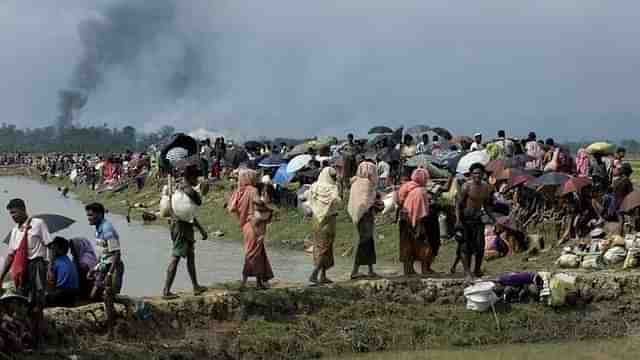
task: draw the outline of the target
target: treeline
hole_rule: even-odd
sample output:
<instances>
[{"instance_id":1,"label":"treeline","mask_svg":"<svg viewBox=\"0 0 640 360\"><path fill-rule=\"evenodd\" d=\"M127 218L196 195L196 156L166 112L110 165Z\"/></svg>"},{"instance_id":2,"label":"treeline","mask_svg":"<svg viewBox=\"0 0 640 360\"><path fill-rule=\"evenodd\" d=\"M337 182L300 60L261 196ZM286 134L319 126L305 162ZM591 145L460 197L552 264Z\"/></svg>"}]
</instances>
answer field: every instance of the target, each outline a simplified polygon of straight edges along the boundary
<instances>
[{"instance_id":1,"label":"treeline","mask_svg":"<svg viewBox=\"0 0 640 360\"><path fill-rule=\"evenodd\" d=\"M15 126L4 123L0 128L0 152L68 152L91 153L111 153L123 152L127 150L138 151L146 149L150 146L171 135L175 132L174 128L167 126L156 132L148 133L138 133L134 127L128 126L121 128L110 128L105 125L97 127L72 127L60 130L53 126L31 129L19 129Z\"/></svg>"}]
</instances>

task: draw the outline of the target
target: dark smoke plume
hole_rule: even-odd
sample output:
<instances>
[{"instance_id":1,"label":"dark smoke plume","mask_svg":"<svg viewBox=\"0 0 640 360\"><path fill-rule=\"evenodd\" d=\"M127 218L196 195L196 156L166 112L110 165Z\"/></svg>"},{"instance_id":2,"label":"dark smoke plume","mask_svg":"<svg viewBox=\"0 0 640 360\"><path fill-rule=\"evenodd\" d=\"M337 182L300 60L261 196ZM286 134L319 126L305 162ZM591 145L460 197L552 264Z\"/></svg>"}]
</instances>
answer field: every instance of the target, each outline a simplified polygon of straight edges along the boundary
<instances>
[{"instance_id":1,"label":"dark smoke plume","mask_svg":"<svg viewBox=\"0 0 640 360\"><path fill-rule=\"evenodd\" d=\"M118 69L130 70L136 66L136 62L142 54L155 47L161 47L164 38L180 36L175 30L175 0L128 0L108 7L97 17L85 21L78 26L83 52L82 57L76 65L70 83L71 90L60 90L59 113L57 121L58 128L65 128L71 125L74 120L74 113L86 105L89 96L103 85L110 71ZM165 93L175 97L183 96L187 89L202 76L198 75L202 68L198 51L186 38L182 38L181 61L175 64L175 69L167 76Z\"/></svg>"}]
</instances>

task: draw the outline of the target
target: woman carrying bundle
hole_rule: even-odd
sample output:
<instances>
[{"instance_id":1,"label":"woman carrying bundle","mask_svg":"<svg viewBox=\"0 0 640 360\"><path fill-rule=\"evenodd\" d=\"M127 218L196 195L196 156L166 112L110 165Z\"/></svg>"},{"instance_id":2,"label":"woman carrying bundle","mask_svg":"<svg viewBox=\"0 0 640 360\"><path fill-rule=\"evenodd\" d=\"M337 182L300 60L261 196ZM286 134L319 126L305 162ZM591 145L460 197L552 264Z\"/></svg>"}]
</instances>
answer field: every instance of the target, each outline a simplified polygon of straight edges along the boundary
<instances>
[{"instance_id":1,"label":"woman carrying bundle","mask_svg":"<svg viewBox=\"0 0 640 360\"><path fill-rule=\"evenodd\" d=\"M326 277L326 271L334 266L333 244L336 234L336 227L337 209L341 201L338 186L336 181L337 177L336 170L331 167L326 167L321 172L317 181L311 187L306 196L309 200L309 204L313 212L313 233L314 245L313 249L314 269L309 280L312 283L318 283L318 276L320 273L320 283L324 284L333 282Z\"/></svg>"},{"instance_id":2,"label":"woman carrying bundle","mask_svg":"<svg viewBox=\"0 0 640 360\"><path fill-rule=\"evenodd\" d=\"M236 215L240 221L240 225L244 238L245 259L242 278L242 286L245 287L248 277L256 277L257 281L257 288L261 289L265 289L269 280L273 278L272 268L268 259L264 243L265 241L267 225L271 220L273 210L260 198L257 187L257 175L256 171L248 169L241 169L238 175L238 188L231 197L228 210Z\"/></svg>"},{"instance_id":3,"label":"woman carrying bundle","mask_svg":"<svg viewBox=\"0 0 640 360\"><path fill-rule=\"evenodd\" d=\"M359 274L359 267L364 265L368 266L370 278L378 276L374 271L373 266L376 262L375 241L375 213L383 210L384 206L376 189L378 182L376 165L368 161L363 161L359 166L356 175L352 180L348 210L350 216L358 231L358 240L354 247L356 250L353 269L351 276L352 280L363 276Z\"/></svg>"},{"instance_id":4,"label":"woman carrying bundle","mask_svg":"<svg viewBox=\"0 0 640 360\"><path fill-rule=\"evenodd\" d=\"M404 265L404 272L406 276L415 274L414 262L420 262L423 276L432 272L431 265L438 252L440 244L437 216L433 216L430 206L430 197L425 187L429 179L429 174L427 170L420 168L412 172L411 181L404 183L398 191L398 206L400 213L399 220L400 242L400 260Z\"/></svg>"}]
</instances>

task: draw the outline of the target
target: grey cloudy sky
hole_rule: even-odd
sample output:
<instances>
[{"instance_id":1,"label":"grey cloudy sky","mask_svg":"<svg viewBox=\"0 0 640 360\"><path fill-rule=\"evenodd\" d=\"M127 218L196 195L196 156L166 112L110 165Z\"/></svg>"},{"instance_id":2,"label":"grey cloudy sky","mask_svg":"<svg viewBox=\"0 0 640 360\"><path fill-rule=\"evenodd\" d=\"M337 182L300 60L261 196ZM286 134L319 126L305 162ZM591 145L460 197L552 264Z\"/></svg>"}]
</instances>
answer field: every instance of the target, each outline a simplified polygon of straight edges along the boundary
<instances>
[{"instance_id":1,"label":"grey cloudy sky","mask_svg":"<svg viewBox=\"0 0 640 360\"><path fill-rule=\"evenodd\" d=\"M83 124L133 125L150 131L166 124L182 129L235 129L246 134L303 136L351 131L362 133L371 125L429 124L447 127L460 134L481 130L492 134L501 127L521 136L530 130L560 138L616 138L640 136L640 21L640 2L629 0L452 1L448 0L324 0L320 1L176 0L67 0L63 1L1 0L0 5L0 61L2 121L28 127L52 124L57 117L58 90L75 86L74 73L94 47L103 55L93 65L101 80L89 92L89 101L79 115ZM86 36L87 23L96 24L93 35Z\"/></svg>"}]
</instances>

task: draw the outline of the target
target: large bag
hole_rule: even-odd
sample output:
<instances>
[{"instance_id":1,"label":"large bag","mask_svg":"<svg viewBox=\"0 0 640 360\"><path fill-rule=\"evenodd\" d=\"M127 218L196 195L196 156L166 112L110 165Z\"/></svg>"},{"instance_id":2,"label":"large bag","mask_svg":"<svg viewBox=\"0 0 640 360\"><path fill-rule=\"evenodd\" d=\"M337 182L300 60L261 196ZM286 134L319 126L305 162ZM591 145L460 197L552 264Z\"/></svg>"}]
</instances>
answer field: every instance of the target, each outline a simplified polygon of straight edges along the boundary
<instances>
[{"instance_id":1,"label":"large bag","mask_svg":"<svg viewBox=\"0 0 640 360\"><path fill-rule=\"evenodd\" d=\"M171 205L171 196L169 188L168 184L167 186L166 184L163 188L159 206L160 208L160 216L164 218L166 218L170 217L172 212Z\"/></svg>"},{"instance_id":2,"label":"large bag","mask_svg":"<svg viewBox=\"0 0 640 360\"><path fill-rule=\"evenodd\" d=\"M187 222L193 222L196 215L198 209L198 205L194 203L191 199L186 193L179 189L174 192L174 193L171 197L171 207L176 218L179 220Z\"/></svg>"}]
</instances>

